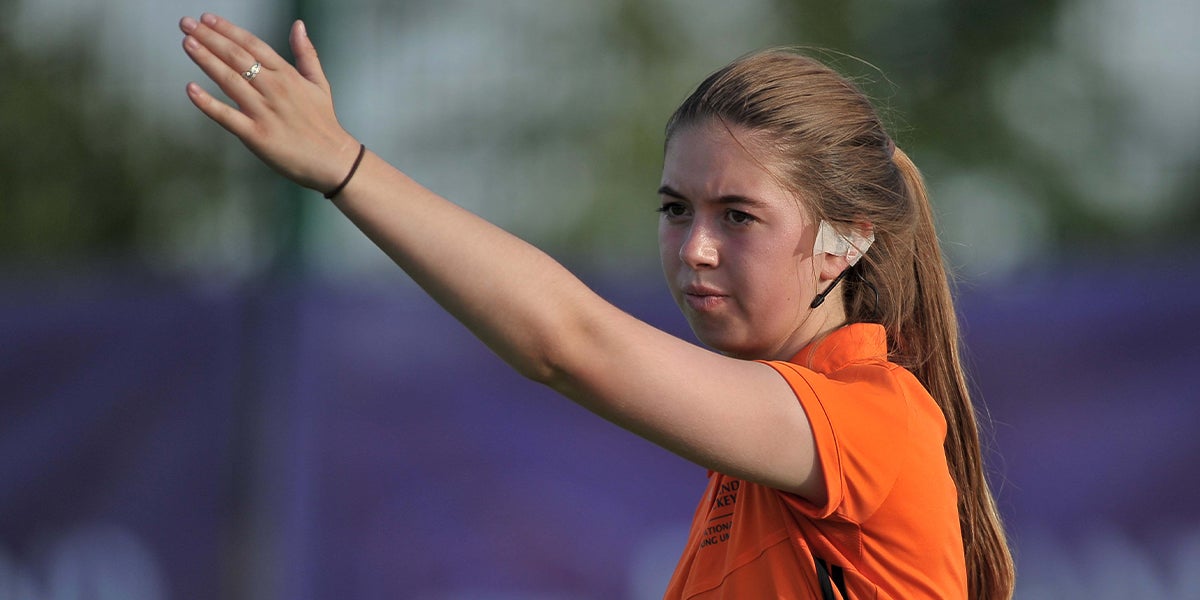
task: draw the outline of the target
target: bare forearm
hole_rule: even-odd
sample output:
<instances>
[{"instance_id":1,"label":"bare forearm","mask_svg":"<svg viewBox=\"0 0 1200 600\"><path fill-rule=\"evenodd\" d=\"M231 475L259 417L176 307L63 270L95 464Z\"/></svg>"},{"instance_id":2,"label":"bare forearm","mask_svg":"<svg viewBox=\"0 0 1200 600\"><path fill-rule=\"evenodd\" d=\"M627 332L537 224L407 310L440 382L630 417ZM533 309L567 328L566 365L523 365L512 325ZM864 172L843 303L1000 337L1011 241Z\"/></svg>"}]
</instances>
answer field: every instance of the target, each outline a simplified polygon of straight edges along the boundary
<instances>
[{"instance_id":1,"label":"bare forearm","mask_svg":"<svg viewBox=\"0 0 1200 600\"><path fill-rule=\"evenodd\" d=\"M426 189L369 151L353 180L334 201L337 207L435 300L517 370L527 376L549 384L564 360L562 342L584 318L584 311L611 309L567 270L542 251Z\"/></svg>"}]
</instances>

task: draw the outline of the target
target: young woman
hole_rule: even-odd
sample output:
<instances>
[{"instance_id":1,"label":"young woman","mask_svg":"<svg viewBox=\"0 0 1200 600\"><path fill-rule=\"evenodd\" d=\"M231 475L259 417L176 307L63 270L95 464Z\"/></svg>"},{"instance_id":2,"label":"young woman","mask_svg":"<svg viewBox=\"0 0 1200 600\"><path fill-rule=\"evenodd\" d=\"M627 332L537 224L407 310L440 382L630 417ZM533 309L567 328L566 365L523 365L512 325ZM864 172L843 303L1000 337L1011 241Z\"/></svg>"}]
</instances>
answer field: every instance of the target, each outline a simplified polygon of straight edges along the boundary
<instances>
[{"instance_id":1,"label":"young woman","mask_svg":"<svg viewBox=\"0 0 1200 600\"><path fill-rule=\"evenodd\" d=\"M217 101L194 82L186 90L193 103L284 176L324 194L433 297L514 368L618 424L710 470L710 482L696 513L689 542L667 590L666 598L1008 598L1013 588L1013 565L983 469L975 420L958 354L957 324L924 185L916 168L887 135L869 102L848 81L811 59L784 51L765 52L739 60L706 79L669 120L661 189L660 248L667 285L706 350L649 327L604 301L544 253L423 188L356 142L337 122L327 81L301 22L291 32L294 67L256 37L221 18L209 14L180 21L186 53L237 106Z\"/></svg>"}]
</instances>

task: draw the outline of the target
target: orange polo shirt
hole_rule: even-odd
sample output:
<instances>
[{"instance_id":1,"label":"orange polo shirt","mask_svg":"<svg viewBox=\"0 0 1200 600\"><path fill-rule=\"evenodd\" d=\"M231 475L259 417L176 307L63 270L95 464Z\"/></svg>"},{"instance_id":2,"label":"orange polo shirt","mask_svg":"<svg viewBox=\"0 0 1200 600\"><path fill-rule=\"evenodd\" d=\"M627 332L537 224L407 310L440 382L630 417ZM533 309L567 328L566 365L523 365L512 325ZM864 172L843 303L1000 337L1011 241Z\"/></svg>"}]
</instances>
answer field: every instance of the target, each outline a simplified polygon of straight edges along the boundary
<instances>
[{"instance_id":1,"label":"orange polo shirt","mask_svg":"<svg viewBox=\"0 0 1200 600\"><path fill-rule=\"evenodd\" d=\"M966 599L966 570L958 516L956 488L948 472L943 446L946 433L945 418L931 396L910 372L887 361L886 336L881 325L853 323L802 350L791 362L766 361L788 381L811 422L828 501L820 506L794 495L710 471L708 486L696 512L686 548L664 596L668 599L821 599L813 556L843 569L847 591L853 599Z\"/></svg>"}]
</instances>

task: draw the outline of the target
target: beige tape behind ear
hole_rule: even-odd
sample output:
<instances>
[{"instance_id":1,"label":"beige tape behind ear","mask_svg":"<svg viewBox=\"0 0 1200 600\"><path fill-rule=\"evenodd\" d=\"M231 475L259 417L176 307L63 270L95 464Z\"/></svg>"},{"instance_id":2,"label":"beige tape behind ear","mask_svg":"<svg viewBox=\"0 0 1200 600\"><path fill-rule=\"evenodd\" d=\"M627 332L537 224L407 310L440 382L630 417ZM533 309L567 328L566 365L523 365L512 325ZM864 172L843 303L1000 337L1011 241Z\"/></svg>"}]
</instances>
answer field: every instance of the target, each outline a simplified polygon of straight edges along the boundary
<instances>
[{"instance_id":1,"label":"beige tape behind ear","mask_svg":"<svg viewBox=\"0 0 1200 600\"><path fill-rule=\"evenodd\" d=\"M814 256L824 253L836 256L844 256L849 266L854 266L867 251L875 240L873 232L865 236L852 230L848 235L844 235L835 230L827 221L821 220L813 249Z\"/></svg>"}]
</instances>

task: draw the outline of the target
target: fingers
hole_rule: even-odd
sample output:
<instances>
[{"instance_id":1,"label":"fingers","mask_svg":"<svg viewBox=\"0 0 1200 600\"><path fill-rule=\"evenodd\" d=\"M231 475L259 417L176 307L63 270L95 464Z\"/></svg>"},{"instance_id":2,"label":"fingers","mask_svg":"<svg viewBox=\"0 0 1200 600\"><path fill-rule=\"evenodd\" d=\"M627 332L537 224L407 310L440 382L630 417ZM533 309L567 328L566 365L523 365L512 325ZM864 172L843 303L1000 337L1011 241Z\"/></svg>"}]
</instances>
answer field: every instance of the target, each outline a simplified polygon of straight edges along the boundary
<instances>
[{"instance_id":1,"label":"fingers","mask_svg":"<svg viewBox=\"0 0 1200 600\"><path fill-rule=\"evenodd\" d=\"M183 43L184 50L209 78L218 85L225 94L244 108L251 106L260 96L243 73L251 68L254 63L260 62L243 47L204 24L190 18L185 18L180 21L180 27L186 34Z\"/></svg>"},{"instance_id":2,"label":"fingers","mask_svg":"<svg viewBox=\"0 0 1200 600\"><path fill-rule=\"evenodd\" d=\"M201 24L195 24L188 33L228 66L239 73L246 71L254 62L261 62L270 69L269 63L263 60L267 57L259 58L248 50L242 43L202 22L208 19L209 15L204 15ZM185 25L185 21L181 21L181 28Z\"/></svg>"},{"instance_id":3,"label":"fingers","mask_svg":"<svg viewBox=\"0 0 1200 600\"><path fill-rule=\"evenodd\" d=\"M253 127L253 122L245 115L213 97L202 89L198 84L193 82L188 84L187 91L189 98L199 110L224 128L240 138L244 138Z\"/></svg>"},{"instance_id":4,"label":"fingers","mask_svg":"<svg viewBox=\"0 0 1200 600\"><path fill-rule=\"evenodd\" d=\"M327 89L328 84L318 58L316 49L309 38L303 21L297 20L293 25L289 40L296 63L296 69L307 79Z\"/></svg>"},{"instance_id":5,"label":"fingers","mask_svg":"<svg viewBox=\"0 0 1200 600\"><path fill-rule=\"evenodd\" d=\"M217 39L221 44L220 48L229 50L230 55L225 55L218 52L224 58L234 58L243 62L231 62L230 66L240 72L245 70L254 62L259 62L265 67L272 70L284 69L288 66L286 61L276 53L272 47L248 31L219 16L209 13L204 13L200 18L201 29L208 29L218 34L224 41ZM244 62L248 57L250 62Z\"/></svg>"}]
</instances>

